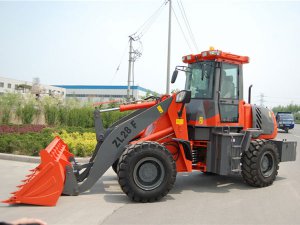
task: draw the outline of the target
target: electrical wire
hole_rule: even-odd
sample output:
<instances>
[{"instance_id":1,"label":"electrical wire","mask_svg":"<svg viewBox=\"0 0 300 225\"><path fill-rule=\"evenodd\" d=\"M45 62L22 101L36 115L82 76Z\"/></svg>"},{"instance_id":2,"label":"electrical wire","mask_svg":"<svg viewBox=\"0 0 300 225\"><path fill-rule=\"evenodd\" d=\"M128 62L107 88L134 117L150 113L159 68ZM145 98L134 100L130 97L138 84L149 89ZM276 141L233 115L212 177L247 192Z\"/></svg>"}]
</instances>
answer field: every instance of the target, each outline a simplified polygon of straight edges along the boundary
<instances>
[{"instance_id":1,"label":"electrical wire","mask_svg":"<svg viewBox=\"0 0 300 225\"><path fill-rule=\"evenodd\" d=\"M113 82L115 78L117 73L118 73L119 70L125 55L127 51L128 41L126 44L126 47L125 47L120 60L115 72L113 78L112 78L110 83L112 83Z\"/></svg>"},{"instance_id":2,"label":"electrical wire","mask_svg":"<svg viewBox=\"0 0 300 225\"><path fill-rule=\"evenodd\" d=\"M183 36L187 44L190 49L191 52L193 52L192 48L185 34L179 21L174 9L173 8L172 6L172 10L177 22Z\"/></svg>"},{"instance_id":3,"label":"electrical wire","mask_svg":"<svg viewBox=\"0 0 300 225\"><path fill-rule=\"evenodd\" d=\"M188 32L191 40L197 52L199 52L199 50L195 37L193 33L188 19L183 5L181 0L177 0L177 3L182 16Z\"/></svg>"},{"instance_id":4,"label":"electrical wire","mask_svg":"<svg viewBox=\"0 0 300 225\"><path fill-rule=\"evenodd\" d=\"M263 97L270 98L284 99L291 99L288 97L281 97L269 96L263 95ZM300 99L300 97L296 96L298 97L293 97L293 99ZM253 97L257 97L257 98L262 96L260 95L256 95Z\"/></svg>"},{"instance_id":5,"label":"electrical wire","mask_svg":"<svg viewBox=\"0 0 300 225\"><path fill-rule=\"evenodd\" d=\"M165 0L161 6L143 23L137 30L136 32L131 35L134 39L135 40L140 40L146 33L157 19L160 14L161 14L162 10L166 5L168 1L169 0Z\"/></svg>"}]
</instances>

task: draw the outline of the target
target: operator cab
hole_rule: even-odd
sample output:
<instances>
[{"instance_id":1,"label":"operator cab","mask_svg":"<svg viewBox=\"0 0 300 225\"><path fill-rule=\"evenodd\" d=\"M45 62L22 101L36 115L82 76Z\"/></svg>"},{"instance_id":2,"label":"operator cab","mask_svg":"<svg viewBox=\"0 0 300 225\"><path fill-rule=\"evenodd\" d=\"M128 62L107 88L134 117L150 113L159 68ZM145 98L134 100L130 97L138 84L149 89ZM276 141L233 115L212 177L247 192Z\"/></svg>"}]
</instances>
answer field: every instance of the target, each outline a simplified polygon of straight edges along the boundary
<instances>
[{"instance_id":1,"label":"operator cab","mask_svg":"<svg viewBox=\"0 0 300 225\"><path fill-rule=\"evenodd\" d=\"M188 67L178 67L175 69L185 71L186 75L186 80L185 89L191 91L191 99L190 103L186 105L188 123L191 133L189 138L196 140L208 140L211 129L209 128L218 127L230 127L233 129L238 129L242 126L242 122L239 117L239 110L244 103L243 98L243 90L242 67L242 63L248 63L249 59L248 57L235 55L212 49L196 55L188 55L183 57L183 62L188 63Z\"/></svg>"}]
</instances>

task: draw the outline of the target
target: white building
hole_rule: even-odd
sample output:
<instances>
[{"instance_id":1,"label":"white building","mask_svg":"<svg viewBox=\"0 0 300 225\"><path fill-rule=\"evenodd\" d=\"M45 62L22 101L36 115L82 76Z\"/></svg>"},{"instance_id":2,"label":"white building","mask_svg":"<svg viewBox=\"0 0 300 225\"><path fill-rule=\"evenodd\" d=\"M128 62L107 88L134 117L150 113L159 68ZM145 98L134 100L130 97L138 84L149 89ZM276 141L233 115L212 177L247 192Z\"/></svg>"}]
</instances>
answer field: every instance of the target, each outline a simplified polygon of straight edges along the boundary
<instances>
[{"instance_id":1,"label":"white building","mask_svg":"<svg viewBox=\"0 0 300 225\"><path fill-rule=\"evenodd\" d=\"M0 94L7 93L27 93L38 94L41 96L45 95L58 96L64 98L65 98L66 94L66 89L64 88L48 85L39 84L35 84L32 82L25 81L8 78L2 77L0 77Z\"/></svg>"},{"instance_id":2,"label":"white building","mask_svg":"<svg viewBox=\"0 0 300 225\"><path fill-rule=\"evenodd\" d=\"M127 86L113 85L60 85L56 85L56 87L66 88L66 97L74 97L81 100L85 101L89 100L95 102L100 102L112 100L123 99L127 97ZM130 95L135 99L140 99L144 98L147 94L147 93L151 95L156 94L152 91L139 86L131 86Z\"/></svg>"}]
</instances>

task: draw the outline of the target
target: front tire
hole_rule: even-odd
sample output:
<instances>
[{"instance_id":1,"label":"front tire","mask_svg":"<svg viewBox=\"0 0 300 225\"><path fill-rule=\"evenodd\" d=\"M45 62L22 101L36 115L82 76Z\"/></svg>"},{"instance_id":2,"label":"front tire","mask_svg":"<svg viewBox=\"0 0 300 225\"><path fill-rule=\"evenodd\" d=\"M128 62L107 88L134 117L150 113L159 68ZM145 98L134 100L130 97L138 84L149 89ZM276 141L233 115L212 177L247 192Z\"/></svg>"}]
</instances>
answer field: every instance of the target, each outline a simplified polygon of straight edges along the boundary
<instances>
[{"instance_id":1,"label":"front tire","mask_svg":"<svg viewBox=\"0 0 300 225\"><path fill-rule=\"evenodd\" d=\"M124 193L132 200L138 202L151 202L159 200L167 194L172 188L175 182L177 173L176 168L176 164L171 153L161 144L154 142L141 142L127 148L120 158L118 173L119 183Z\"/></svg>"},{"instance_id":2,"label":"front tire","mask_svg":"<svg viewBox=\"0 0 300 225\"><path fill-rule=\"evenodd\" d=\"M117 174L118 166L119 159L118 159L112 164L111 168L112 166L113 171Z\"/></svg>"},{"instance_id":3,"label":"front tire","mask_svg":"<svg viewBox=\"0 0 300 225\"><path fill-rule=\"evenodd\" d=\"M277 148L272 142L264 140L252 140L248 150L243 153L241 161L242 165L242 176L245 182L251 186L258 187L265 187L271 185L276 178L278 173L279 165L278 167L279 161L279 156Z\"/></svg>"}]
</instances>

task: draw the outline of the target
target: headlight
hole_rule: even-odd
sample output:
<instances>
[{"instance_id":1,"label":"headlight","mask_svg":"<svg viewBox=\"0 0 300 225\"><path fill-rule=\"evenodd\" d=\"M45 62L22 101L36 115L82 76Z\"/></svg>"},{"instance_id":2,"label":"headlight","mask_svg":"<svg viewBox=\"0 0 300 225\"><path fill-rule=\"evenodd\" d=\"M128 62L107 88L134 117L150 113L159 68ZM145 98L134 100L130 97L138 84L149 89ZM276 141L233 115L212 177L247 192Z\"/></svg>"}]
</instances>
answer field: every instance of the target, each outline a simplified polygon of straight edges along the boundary
<instances>
[{"instance_id":1,"label":"headlight","mask_svg":"<svg viewBox=\"0 0 300 225\"><path fill-rule=\"evenodd\" d=\"M176 103L189 103L191 98L191 91L187 90L183 90L179 92L176 95Z\"/></svg>"},{"instance_id":2,"label":"headlight","mask_svg":"<svg viewBox=\"0 0 300 225\"><path fill-rule=\"evenodd\" d=\"M179 92L176 97L176 102L178 103L182 102L185 97L186 93L187 92L181 91L183 92Z\"/></svg>"}]
</instances>

